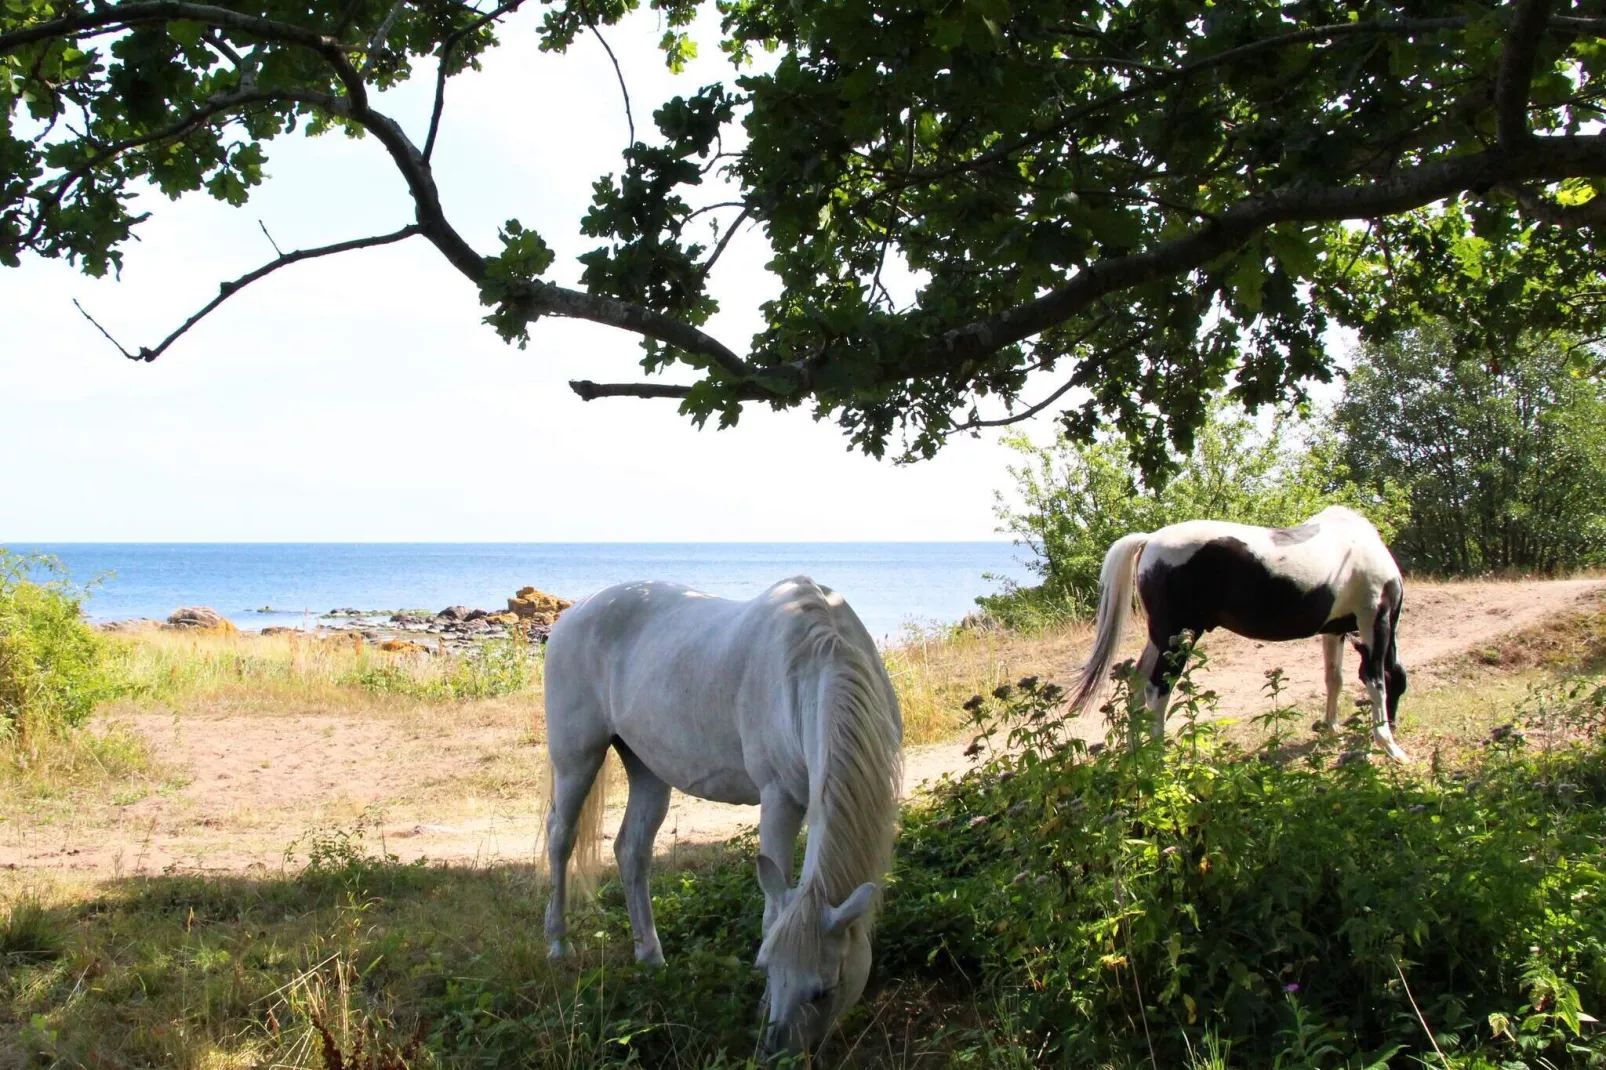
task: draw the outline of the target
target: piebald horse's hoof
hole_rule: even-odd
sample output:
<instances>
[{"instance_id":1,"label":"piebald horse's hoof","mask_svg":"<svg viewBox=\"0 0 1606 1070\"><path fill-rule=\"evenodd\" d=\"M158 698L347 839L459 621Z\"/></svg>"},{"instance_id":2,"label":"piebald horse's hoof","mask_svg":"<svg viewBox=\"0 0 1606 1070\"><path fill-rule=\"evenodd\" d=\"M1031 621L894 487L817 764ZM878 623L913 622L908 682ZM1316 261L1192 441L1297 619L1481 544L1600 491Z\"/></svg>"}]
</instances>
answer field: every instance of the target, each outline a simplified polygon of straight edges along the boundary
<instances>
[{"instance_id":1,"label":"piebald horse's hoof","mask_svg":"<svg viewBox=\"0 0 1606 1070\"><path fill-rule=\"evenodd\" d=\"M1381 732L1374 732L1374 737L1376 741L1385 751L1392 761L1403 764L1408 763L1410 759L1389 734Z\"/></svg>"}]
</instances>

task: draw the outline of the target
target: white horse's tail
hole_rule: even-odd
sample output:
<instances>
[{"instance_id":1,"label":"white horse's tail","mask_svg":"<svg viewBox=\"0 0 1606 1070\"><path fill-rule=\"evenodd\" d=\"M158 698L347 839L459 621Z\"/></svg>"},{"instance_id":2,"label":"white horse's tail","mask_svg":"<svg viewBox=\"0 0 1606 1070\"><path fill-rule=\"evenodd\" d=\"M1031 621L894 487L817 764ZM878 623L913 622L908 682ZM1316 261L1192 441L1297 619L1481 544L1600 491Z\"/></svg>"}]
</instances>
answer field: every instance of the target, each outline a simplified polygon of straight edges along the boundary
<instances>
[{"instance_id":1,"label":"white horse's tail","mask_svg":"<svg viewBox=\"0 0 1606 1070\"><path fill-rule=\"evenodd\" d=\"M594 892L602 864L602 821L607 805L609 775L615 759L610 748L594 780L578 817L574 831L574 848L569 862L575 889L588 896ZM545 799L547 816L551 814L555 796L556 775L549 749L544 769L545 784L540 794ZM544 820L538 834L537 855L545 854L548 829Z\"/></svg>"},{"instance_id":2,"label":"white horse's tail","mask_svg":"<svg viewBox=\"0 0 1606 1070\"><path fill-rule=\"evenodd\" d=\"M1151 538L1151 533L1135 533L1117 540L1107 552L1102 566L1100 580L1100 598L1097 612L1094 644L1087 662L1083 668L1069 707L1072 715L1079 714L1098 698L1102 691L1132 608L1137 564L1140 553Z\"/></svg>"}]
</instances>

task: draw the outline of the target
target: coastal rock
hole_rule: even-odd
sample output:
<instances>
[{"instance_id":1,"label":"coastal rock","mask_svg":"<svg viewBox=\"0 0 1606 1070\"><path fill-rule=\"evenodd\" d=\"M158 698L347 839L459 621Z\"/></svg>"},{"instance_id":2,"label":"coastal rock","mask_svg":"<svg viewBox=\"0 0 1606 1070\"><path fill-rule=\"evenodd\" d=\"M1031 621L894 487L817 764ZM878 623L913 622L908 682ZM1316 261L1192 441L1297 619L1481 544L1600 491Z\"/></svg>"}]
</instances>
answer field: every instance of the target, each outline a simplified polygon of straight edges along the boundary
<instances>
[{"instance_id":1,"label":"coastal rock","mask_svg":"<svg viewBox=\"0 0 1606 1070\"><path fill-rule=\"evenodd\" d=\"M111 633L135 633L161 627L161 622L148 618L134 618L136 619L118 620L103 623L97 626L102 632Z\"/></svg>"},{"instance_id":2,"label":"coastal rock","mask_svg":"<svg viewBox=\"0 0 1606 1070\"><path fill-rule=\"evenodd\" d=\"M508 600L508 610L513 613L522 621L542 624L550 626L562 612L573 605L572 601L542 592L530 585L519 589L515 596Z\"/></svg>"},{"instance_id":3,"label":"coastal rock","mask_svg":"<svg viewBox=\"0 0 1606 1070\"><path fill-rule=\"evenodd\" d=\"M166 627L175 630L198 630L232 634L237 632L236 626L210 607L180 607L167 618Z\"/></svg>"},{"instance_id":4,"label":"coastal rock","mask_svg":"<svg viewBox=\"0 0 1606 1070\"><path fill-rule=\"evenodd\" d=\"M416 653L425 653L428 649L421 644L410 641L398 639L383 640L378 645L380 650L391 653L411 654Z\"/></svg>"},{"instance_id":5,"label":"coastal rock","mask_svg":"<svg viewBox=\"0 0 1606 1070\"><path fill-rule=\"evenodd\" d=\"M279 626L269 626L261 629L259 634L265 637L279 635L297 635L301 634L301 630L293 627Z\"/></svg>"},{"instance_id":6,"label":"coastal rock","mask_svg":"<svg viewBox=\"0 0 1606 1070\"><path fill-rule=\"evenodd\" d=\"M459 621L467 619L471 611L468 607L460 605L454 605L446 608L437 613L435 617L453 621Z\"/></svg>"},{"instance_id":7,"label":"coastal rock","mask_svg":"<svg viewBox=\"0 0 1606 1070\"><path fill-rule=\"evenodd\" d=\"M471 621L489 618L491 615L487 610L477 608L469 611L463 619Z\"/></svg>"}]
</instances>

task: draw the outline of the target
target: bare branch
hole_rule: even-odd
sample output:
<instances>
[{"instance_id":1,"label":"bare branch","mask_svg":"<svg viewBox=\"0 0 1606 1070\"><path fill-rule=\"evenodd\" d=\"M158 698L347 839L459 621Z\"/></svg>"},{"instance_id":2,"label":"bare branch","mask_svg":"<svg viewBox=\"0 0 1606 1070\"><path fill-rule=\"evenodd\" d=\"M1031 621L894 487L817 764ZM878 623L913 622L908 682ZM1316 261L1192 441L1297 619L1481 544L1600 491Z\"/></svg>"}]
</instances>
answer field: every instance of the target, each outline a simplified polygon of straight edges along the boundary
<instances>
[{"instance_id":1,"label":"bare branch","mask_svg":"<svg viewBox=\"0 0 1606 1070\"><path fill-rule=\"evenodd\" d=\"M580 8L589 28L604 49L614 69L623 100L629 134L628 146L633 146L636 142L634 121L628 89L618 60L596 23L588 8L582 0Z\"/></svg>"},{"instance_id":2,"label":"bare branch","mask_svg":"<svg viewBox=\"0 0 1606 1070\"><path fill-rule=\"evenodd\" d=\"M683 399L690 395L691 387L662 384L641 383L627 384L602 384L587 380L571 380L568 385L582 400L589 401L605 397L631 397L657 399L666 398Z\"/></svg>"},{"instance_id":3,"label":"bare branch","mask_svg":"<svg viewBox=\"0 0 1606 1070\"><path fill-rule=\"evenodd\" d=\"M345 241L329 245L279 254L276 259L234 280L219 284L219 294L167 336L155 347L142 347L136 352L130 352L119 343L74 300L80 311L127 359L153 361L180 337L240 289L282 268L301 261L360 249L392 244L422 232L418 224L411 224L389 234Z\"/></svg>"},{"instance_id":4,"label":"bare branch","mask_svg":"<svg viewBox=\"0 0 1606 1070\"><path fill-rule=\"evenodd\" d=\"M438 50L439 59L437 71L437 79L430 123L421 156L426 163L431 159L438 133L444 105L444 97L451 55L456 46L469 35L520 7L525 0L507 0L502 4L456 31L443 40Z\"/></svg>"},{"instance_id":5,"label":"bare branch","mask_svg":"<svg viewBox=\"0 0 1606 1070\"><path fill-rule=\"evenodd\" d=\"M1002 418L986 420L970 420L954 426L953 430L957 432L1012 425L1027 420L1041 412L1050 405L1057 401L1077 384L1078 378L1074 376L1051 393L1040 402L1020 412Z\"/></svg>"},{"instance_id":6,"label":"bare branch","mask_svg":"<svg viewBox=\"0 0 1606 1070\"><path fill-rule=\"evenodd\" d=\"M739 227L750 217L751 207L745 207L731 223L709 257L699 269L699 279L706 279L715 264L723 253Z\"/></svg>"},{"instance_id":7,"label":"bare branch","mask_svg":"<svg viewBox=\"0 0 1606 1070\"><path fill-rule=\"evenodd\" d=\"M259 219L259 226L262 231L277 255L282 258L284 254L265 226L265 222Z\"/></svg>"},{"instance_id":8,"label":"bare branch","mask_svg":"<svg viewBox=\"0 0 1606 1070\"><path fill-rule=\"evenodd\" d=\"M114 345L124 357L134 360L142 359L139 354L131 353L85 310L75 297L72 302L83 317L87 320L109 341Z\"/></svg>"},{"instance_id":9,"label":"bare branch","mask_svg":"<svg viewBox=\"0 0 1606 1070\"><path fill-rule=\"evenodd\" d=\"M1521 0L1503 46L1496 82L1495 101L1498 144L1510 150L1532 136L1528 123L1527 108L1532 82L1537 51L1549 12L1550 0Z\"/></svg>"}]
</instances>

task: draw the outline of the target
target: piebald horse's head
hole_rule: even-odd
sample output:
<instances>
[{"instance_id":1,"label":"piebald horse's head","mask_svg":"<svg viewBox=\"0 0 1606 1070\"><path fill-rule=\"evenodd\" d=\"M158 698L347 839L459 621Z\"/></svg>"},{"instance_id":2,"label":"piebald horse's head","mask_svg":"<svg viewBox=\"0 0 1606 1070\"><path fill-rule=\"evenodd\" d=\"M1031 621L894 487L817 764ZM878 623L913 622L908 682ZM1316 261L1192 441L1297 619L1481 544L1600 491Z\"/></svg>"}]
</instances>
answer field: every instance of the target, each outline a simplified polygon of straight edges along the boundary
<instances>
[{"instance_id":1,"label":"piebald horse's head","mask_svg":"<svg viewBox=\"0 0 1606 1070\"><path fill-rule=\"evenodd\" d=\"M860 1000L871 966L870 924L876 891L874 883L863 883L838 904L831 904L813 888L788 888L778 865L762 854L758 860L759 881L767 896L780 904L780 910L758 953L757 966L767 974L766 1019L761 1045L766 1056L817 1050L840 1015Z\"/></svg>"}]
</instances>

